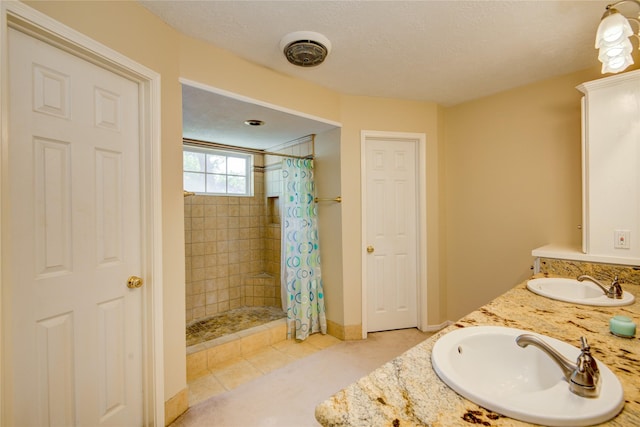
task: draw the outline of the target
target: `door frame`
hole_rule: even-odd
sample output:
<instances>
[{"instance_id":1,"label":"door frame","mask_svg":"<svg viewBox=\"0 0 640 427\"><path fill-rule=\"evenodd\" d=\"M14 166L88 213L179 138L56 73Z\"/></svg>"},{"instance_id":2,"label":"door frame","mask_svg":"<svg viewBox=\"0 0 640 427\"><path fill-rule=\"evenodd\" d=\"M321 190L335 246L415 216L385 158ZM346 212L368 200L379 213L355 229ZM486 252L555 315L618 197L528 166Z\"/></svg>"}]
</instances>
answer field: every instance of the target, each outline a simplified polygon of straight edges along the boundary
<instances>
[{"instance_id":1,"label":"door frame","mask_svg":"<svg viewBox=\"0 0 640 427\"><path fill-rule=\"evenodd\" d=\"M10 371L9 348L13 339L9 323L11 318L9 275L12 263L7 261L10 235L7 231L10 224L8 201L9 176L8 171L8 124L8 87L8 29L13 28L46 42L137 83L139 88L140 118L141 236L141 272L147 284L142 288L143 342L143 417L144 425L164 426L163 308L161 169L160 75L40 12L16 1L5 1L0 6L0 111L0 256L0 329L2 336L0 344L0 424L10 425L13 418L11 402L12 396L7 393L7 387L11 387L13 379Z\"/></svg>"},{"instance_id":2,"label":"door frame","mask_svg":"<svg viewBox=\"0 0 640 427\"><path fill-rule=\"evenodd\" d=\"M417 307L417 327L422 331L426 326L427 292L427 198L426 191L427 187L426 158L426 134L422 133L396 132L361 130L361 222L362 226L361 237L361 268L362 280L361 284L362 302L362 338L367 339L367 282L366 231L366 205L367 183L366 176L366 144L368 140L374 140L378 139L406 141L415 143L417 151L416 163L417 223L417 251L416 255L417 277L416 301Z\"/></svg>"}]
</instances>

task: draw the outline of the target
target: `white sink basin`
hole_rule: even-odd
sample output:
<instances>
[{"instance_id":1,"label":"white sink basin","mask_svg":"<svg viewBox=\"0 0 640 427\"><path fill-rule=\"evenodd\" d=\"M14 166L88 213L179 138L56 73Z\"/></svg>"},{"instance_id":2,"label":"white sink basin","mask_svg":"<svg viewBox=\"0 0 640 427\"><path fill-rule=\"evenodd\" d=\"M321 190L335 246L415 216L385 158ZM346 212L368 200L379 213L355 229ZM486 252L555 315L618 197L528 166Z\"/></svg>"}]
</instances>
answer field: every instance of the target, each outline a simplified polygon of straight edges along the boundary
<instances>
[{"instance_id":1,"label":"white sink basin","mask_svg":"<svg viewBox=\"0 0 640 427\"><path fill-rule=\"evenodd\" d=\"M541 350L531 345L523 349L515 343L516 336L526 333L539 337L568 359L575 361L580 353L580 349L550 337L518 329L493 326L478 326L458 329L443 336L435 343L432 354L432 365L438 376L452 389L469 400L483 407L503 415L526 422L551 426L586 426L604 422L616 416L624 406L623 388L617 378L602 362L597 361L601 377L601 387L599 396L595 398L581 397L571 392L559 366Z\"/></svg>"},{"instance_id":2,"label":"white sink basin","mask_svg":"<svg viewBox=\"0 0 640 427\"><path fill-rule=\"evenodd\" d=\"M600 288L595 284L586 280L581 283L575 279L563 278L538 278L527 281L527 288L531 291L537 294L551 299L583 305L600 306L620 306L629 305L633 303L635 299L633 295L626 291L623 292L623 298L619 299L608 298Z\"/></svg>"}]
</instances>

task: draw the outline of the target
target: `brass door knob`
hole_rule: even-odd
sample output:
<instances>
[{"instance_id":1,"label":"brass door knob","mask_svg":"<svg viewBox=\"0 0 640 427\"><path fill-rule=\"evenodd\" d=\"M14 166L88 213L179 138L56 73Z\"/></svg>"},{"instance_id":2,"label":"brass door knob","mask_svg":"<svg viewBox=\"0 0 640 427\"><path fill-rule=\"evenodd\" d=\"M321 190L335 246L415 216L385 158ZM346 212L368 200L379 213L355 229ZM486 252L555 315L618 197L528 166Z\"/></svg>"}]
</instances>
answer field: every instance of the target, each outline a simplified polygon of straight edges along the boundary
<instances>
[{"instance_id":1,"label":"brass door knob","mask_svg":"<svg viewBox=\"0 0 640 427\"><path fill-rule=\"evenodd\" d=\"M130 276L127 281L127 287L131 289L140 288L143 284L143 279L139 277L135 276Z\"/></svg>"},{"instance_id":2,"label":"brass door knob","mask_svg":"<svg viewBox=\"0 0 640 427\"><path fill-rule=\"evenodd\" d=\"M374 248L373 246L369 245L366 249L368 253L373 253L375 249Z\"/></svg>"}]
</instances>

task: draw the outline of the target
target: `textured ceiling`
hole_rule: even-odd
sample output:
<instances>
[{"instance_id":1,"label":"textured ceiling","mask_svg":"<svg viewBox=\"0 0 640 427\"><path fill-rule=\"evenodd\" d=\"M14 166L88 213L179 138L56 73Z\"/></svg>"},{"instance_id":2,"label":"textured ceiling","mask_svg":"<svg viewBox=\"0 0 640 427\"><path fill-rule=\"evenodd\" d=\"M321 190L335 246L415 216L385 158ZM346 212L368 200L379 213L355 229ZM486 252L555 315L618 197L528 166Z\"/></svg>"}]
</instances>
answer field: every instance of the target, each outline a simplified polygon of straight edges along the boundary
<instances>
[{"instance_id":1,"label":"textured ceiling","mask_svg":"<svg viewBox=\"0 0 640 427\"><path fill-rule=\"evenodd\" d=\"M140 1L153 13L184 34L207 41L246 59L277 71L303 79L346 94L430 101L449 106L533 82L598 65L597 53L593 45L597 25L608 1L400 1L169 1ZM332 50L325 63L313 68L300 68L289 64L279 48L280 39L288 33L301 30L320 32L332 42Z\"/></svg>"}]
</instances>

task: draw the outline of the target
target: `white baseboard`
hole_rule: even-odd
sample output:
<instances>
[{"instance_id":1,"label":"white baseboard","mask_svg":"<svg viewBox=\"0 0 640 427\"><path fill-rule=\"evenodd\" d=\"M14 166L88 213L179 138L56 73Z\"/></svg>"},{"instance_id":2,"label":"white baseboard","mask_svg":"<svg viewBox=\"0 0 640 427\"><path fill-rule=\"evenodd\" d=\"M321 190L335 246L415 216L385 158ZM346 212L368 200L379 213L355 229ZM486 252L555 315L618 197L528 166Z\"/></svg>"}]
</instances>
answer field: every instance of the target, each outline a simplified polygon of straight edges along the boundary
<instances>
[{"instance_id":1,"label":"white baseboard","mask_svg":"<svg viewBox=\"0 0 640 427\"><path fill-rule=\"evenodd\" d=\"M448 326L454 323L453 321L449 320L446 321L438 325L428 325L421 330L424 332L436 332L447 327Z\"/></svg>"}]
</instances>

